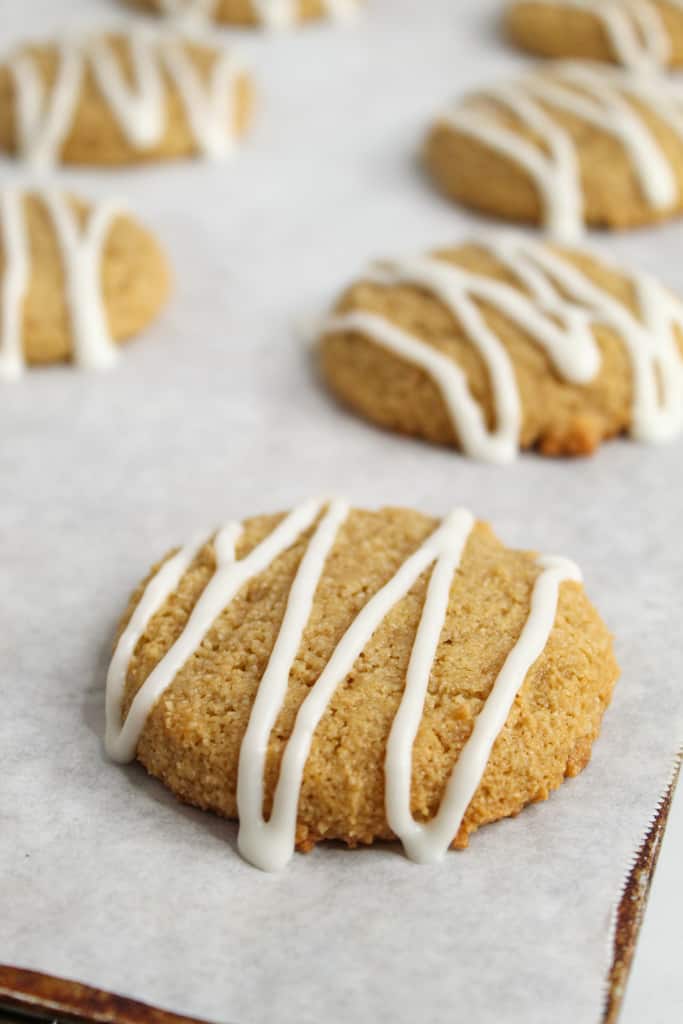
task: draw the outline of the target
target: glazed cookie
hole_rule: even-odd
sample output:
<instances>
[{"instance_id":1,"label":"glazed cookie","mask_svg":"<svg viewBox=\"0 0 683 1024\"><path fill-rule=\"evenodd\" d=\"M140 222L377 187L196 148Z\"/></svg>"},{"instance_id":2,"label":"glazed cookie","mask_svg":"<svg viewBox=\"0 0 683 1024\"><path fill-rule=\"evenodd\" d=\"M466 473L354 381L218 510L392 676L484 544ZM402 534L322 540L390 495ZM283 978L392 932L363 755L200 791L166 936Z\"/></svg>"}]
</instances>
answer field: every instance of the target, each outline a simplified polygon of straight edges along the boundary
<instances>
[{"instance_id":1,"label":"glazed cookie","mask_svg":"<svg viewBox=\"0 0 683 1024\"><path fill-rule=\"evenodd\" d=\"M683 66L683 0L514 0L505 9L505 27L510 38L525 50L548 57L579 58L620 64L628 67L645 69Z\"/></svg>"},{"instance_id":2,"label":"glazed cookie","mask_svg":"<svg viewBox=\"0 0 683 1024\"><path fill-rule=\"evenodd\" d=\"M0 192L0 380L18 377L26 364L47 364L69 359L87 368L104 368L110 366L118 356L116 342L129 338L151 321L166 298L170 286L166 260L153 238L134 220L110 203L93 206L51 191L25 193L7 189Z\"/></svg>"},{"instance_id":3,"label":"glazed cookie","mask_svg":"<svg viewBox=\"0 0 683 1024\"><path fill-rule=\"evenodd\" d=\"M267 516L227 525L208 541L198 538L157 566L131 599L108 675L107 750L118 761L137 759L184 801L240 821L239 850L255 865L269 871L284 867L296 846L305 851L323 839L340 839L350 846L399 837L410 857L423 863L439 860L451 845L464 847L478 826L519 812L529 802L538 801L586 766L618 673L609 632L584 592L578 567L562 558L545 558L505 548L487 526L459 508L441 522L407 509L352 510L343 502L310 501L285 516Z\"/></svg>"},{"instance_id":4,"label":"glazed cookie","mask_svg":"<svg viewBox=\"0 0 683 1024\"><path fill-rule=\"evenodd\" d=\"M627 274L589 253L550 246L522 236L508 234L426 256L382 263L370 268L340 299L330 319L323 323L318 349L324 379L337 396L368 419L393 430L461 448L468 455L489 461L509 462L521 448L537 447L546 455L589 454L606 438L628 431L639 440L654 442L672 438L683 428L683 305L650 276Z\"/></svg>"},{"instance_id":5,"label":"glazed cookie","mask_svg":"<svg viewBox=\"0 0 683 1024\"><path fill-rule=\"evenodd\" d=\"M20 48L0 69L0 147L39 164L60 162L90 165L119 165L199 155L218 159L227 156L246 129L250 107L251 86L248 78L234 57L215 47L185 40L176 34L151 34L137 29L127 34L103 35Z\"/></svg>"},{"instance_id":6,"label":"glazed cookie","mask_svg":"<svg viewBox=\"0 0 683 1024\"><path fill-rule=\"evenodd\" d=\"M425 162L436 183L451 197L471 207L503 218L546 224L549 230L566 242L576 239L585 224L623 228L655 222L679 214L683 206L683 120L680 85L664 75L646 75L586 62L561 62L542 65L519 80L476 92L450 107L436 122L427 138Z\"/></svg>"},{"instance_id":7,"label":"glazed cookie","mask_svg":"<svg viewBox=\"0 0 683 1024\"><path fill-rule=\"evenodd\" d=\"M361 0L127 0L138 7L174 18L187 18L216 21L220 23L247 26L261 25L272 28L288 27L297 22L327 17L343 20L353 16L357 11Z\"/></svg>"}]
</instances>

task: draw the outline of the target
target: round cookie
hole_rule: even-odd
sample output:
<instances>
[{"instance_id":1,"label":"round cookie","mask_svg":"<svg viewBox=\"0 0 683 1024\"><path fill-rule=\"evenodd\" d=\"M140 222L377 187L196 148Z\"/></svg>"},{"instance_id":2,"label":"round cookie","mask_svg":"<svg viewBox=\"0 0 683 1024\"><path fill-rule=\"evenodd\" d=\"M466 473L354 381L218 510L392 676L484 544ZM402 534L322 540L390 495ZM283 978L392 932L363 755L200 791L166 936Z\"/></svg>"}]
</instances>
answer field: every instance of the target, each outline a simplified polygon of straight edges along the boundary
<instances>
[{"instance_id":1,"label":"round cookie","mask_svg":"<svg viewBox=\"0 0 683 1024\"><path fill-rule=\"evenodd\" d=\"M683 0L513 0L506 8L504 21L507 35L520 47L532 53L554 58L578 58L619 64L627 67L648 69L683 66Z\"/></svg>"},{"instance_id":2,"label":"round cookie","mask_svg":"<svg viewBox=\"0 0 683 1024\"><path fill-rule=\"evenodd\" d=\"M181 17L197 18L225 24L244 26L262 26L276 28L288 27L298 22L328 17L342 20L351 17L357 10L361 0L127 0L136 7L177 18Z\"/></svg>"},{"instance_id":3,"label":"round cookie","mask_svg":"<svg viewBox=\"0 0 683 1024\"><path fill-rule=\"evenodd\" d=\"M107 368L117 359L117 343L137 333L154 318L169 292L169 273L165 258L152 236L136 221L109 202L94 206L53 191L29 192L7 189L0 191L0 378L11 379L21 375L26 364L44 364L70 360L89 368Z\"/></svg>"},{"instance_id":4,"label":"round cookie","mask_svg":"<svg viewBox=\"0 0 683 1024\"><path fill-rule=\"evenodd\" d=\"M114 166L200 155L216 159L227 157L246 130L251 104L251 83L235 57L218 48L166 33L156 34L136 29L129 33L91 36L19 48L0 68L0 147L39 165L55 163Z\"/></svg>"},{"instance_id":5,"label":"round cookie","mask_svg":"<svg viewBox=\"0 0 683 1024\"><path fill-rule=\"evenodd\" d=\"M426 166L437 184L449 196L475 209L511 220L542 223L557 237L572 242L587 224L619 229L656 222L679 214L683 206L683 136L677 83L665 75L646 75L586 62L560 62L541 65L518 80L475 92L447 109L431 128L425 147Z\"/></svg>"},{"instance_id":6,"label":"round cookie","mask_svg":"<svg viewBox=\"0 0 683 1024\"><path fill-rule=\"evenodd\" d=\"M425 256L374 265L342 295L329 319L321 326L318 354L324 379L338 398L371 421L399 432L456 447L474 457L495 462L510 462L521 448L537 448L545 455L583 455L591 453L602 440L627 431L641 441L658 442L677 436L683 427L683 304L650 276L625 273L586 252L555 247L519 235L507 234Z\"/></svg>"},{"instance_id":7,"label":"round cookie","mask_svg":"<svg viewBox=\"0 0 683 1024\"><path fill-rule=\"evenodd\" d=\"M118 761L137 759L184 801L240 821L239 849L248 860L267 871L284 867L296 846L305 851L321 840L339 839L351 846L400 837L410 858L424 863L439 860L451 845L463 848L479 826L519 812L529 802L538 801L586 766L618 673L609 632L584 592L578 568L570 562L506 548L485 525L460 508L440 521L407 509L353 510L341 501L308 501L286 516L263 516L228 525L207 541L199 537L155 567L133 596L124 617L107 682L107 752Z\"/></svg>"}]
</instances>

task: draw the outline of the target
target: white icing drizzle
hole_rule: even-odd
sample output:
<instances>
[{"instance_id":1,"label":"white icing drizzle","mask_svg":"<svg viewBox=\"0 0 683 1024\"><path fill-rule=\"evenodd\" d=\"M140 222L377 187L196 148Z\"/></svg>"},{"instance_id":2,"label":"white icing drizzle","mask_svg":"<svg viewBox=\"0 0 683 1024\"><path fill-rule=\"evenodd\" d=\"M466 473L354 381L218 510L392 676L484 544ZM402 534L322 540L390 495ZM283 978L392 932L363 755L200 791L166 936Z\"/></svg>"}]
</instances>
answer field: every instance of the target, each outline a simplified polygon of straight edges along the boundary
<instances>
[{"instance_id":1,"label":"white icing drizzle","mask_svg":"<svg viewBox=\"0 0 683 1024\"><path fill-rule=\"evenodd\" d=\"M331 504L309 545L291 588L286 613L266 670L260 684L240 751L237 798L240 824L238 841L240 851L245 858L265 870L277 870L289 860L295 842L296 814L303 768L310 746L311 729L302 737L299 716L287 749L295 749L298 756L283 760L280 779L269 821L264 821L262 811L265 762L270 735L286 695L290 675L312 608L316 590L339 529L348 515L349 509L345 502L337 501Z\"/></svg>"},{"instance_id":2,"label":"white icing drizzle","mask_svg":"<svg viewBox=\"0 0 683 1024\"><path fill-rule=\"evenodd\" d=\"M254 12L264 26L271 29L289 28L296 20L298 11L298 0L250 0Z\"/></svg>"},{"instance_id":3,"label":"white icing drizzle","mask_svg":"<svg viewBox=\"0 0 683 1024\"><path fill-rule=\"evenodd\" d=\"M451 513L369 600L346 631L300 707L282 759L270 817L263 819L264 770L270 735L285 700L290 674L297 657L325 566L350 510L344 501L308 501L293 511L243 559L235 561L235 544L242 526L231 522L215 539L216 569L193 610L180 637L152 671L133 700L124 722L120 717L126 678L131 658L152 617L173 594L202 546L197 538L166 562L148 584L118 643L107 677L106 749L112 758L123 763L134 758L139 738L154 704L200 647L212 625L246 583L264 570L308 530L314 527L291 588L283 621L254 702L240 752L238 779L239 850L247 860L266 871L284 868L294 851L299 794L314 734L336 691L392 608L406 596L421 575L433 567L427 595L413 647L405 689L390 735L385 764L387 819L411 858L422 863L442 858L460 828L466 809L483 776L494 743L531 666L543 652L554 624L562 581L582 579L578 568L564 559L539 559L540 573L534 585L529 616L520 637L509 654L450 777L443 803L435 819L427 825L417 824L411 817L410 787L413 746L424 707L424 701L446 616L452 584L474 525L472 514L460 508Z\"/></svg>"},{"instance_id":4,"label":"white icing drizzle","mask_svg":"<svg viewBox=\"0 0 683 1024\"><path fill-rule=\"evenodd\" d=\"M582 582L582 576L577 566L566 559L553 557L538 560L541 571L533 588L530 613L519 639L509 654L482 709L477 717L471 734L460 754L450 778L438 814L427 824L420 824L412 817L410 794L412 767L412 750L422 716L431 670L447 611L450 588L457 563L452 557L438 564L431 578L427 601L411 658L404 697L394 722L388 743L385 766L387 785L387 818L392 831L400 838L409 857L419 863L432 863L441 860L450 846L485 771L495 741L506 722L514 701L529 670L545 649L555 621L561 583L567 581Z\"/></svg>"},{"instance_id":5,"label":"white icing drizzle","mask_svg":"<svg viewBox=\"0 0 683 1024\"><path fill-rule=\"evenodd\" d=\"M101 369L110 367L118 359L118 351L109 331L101 284L102 255L107 236L119 208L111 203L99 204L90 211L84 226L66 196L50 190L32 192L43 203L52 223L64 268L67 305L69 310L73 361L84 368ZM2 320L0 324L0 378L12 379L18 377L24 369L23 338L23 306L30 279L30 248L26 221L23 207L25 195L19 191L7 189L0 192L0 214L4 260L2 287Z\"/></svg>"},{"instance_id":6,"label":"white icing drizzle","mask_svg":"<svg viewBox=\"0 0 683 1024\"><path fill-rule=\"evenodd\" d=\"M59 72L51 88L48 102L45 87L39 68L32 57L25 53L21 53L8 63L14 82L16 101L16 116L18 151L36 166L48 166L53 162L66 134L79 98L84 69L82 60L76 47L70 43L62 43L59 49Z\"/></svg>"},{"instance_id":7,"label":"white icing drizzle","mask_svg":"<svg viewBox=\"0 0 683 1024\"><path fill-rule=\"evenodd\" d=\"M549 71L533 74L514 82L480 91L463 104L447 111L442 119L445 123L515 161L529 173L543 202L547 229L560 240L573 241L583 232L583 196L578 155L572 135L552 115L547 108L565 111L598 128L618 140L631 160L644 196L654 210L666 210L674 207L680 195L675 173L667 157L629 97L647 105L679 135L683 137L683 91L680 84L661 76L645 76L589 63L568 61L551 64ZM525 128L531 130L542 142L542 147L525 139L500 121L498 110L508 111ZM482 107L482 100L490 103L488 108Z\"/></svg>"},{"instance_id":8,"label":"white icing drizzle","mask_svg":"<svg viewBox=\"0 0 683 1024\"><path fill-rule=\"evenodd\" d=\"M592 329L602 323L617 331L630 356L633 378L632 436L644 442L668 441L683 429L683 358L677 344L675 327L683 331L683 304L646 273L631 276L639 306L639 318L567 260L544 245L520 235L504 235L478 245L515 274L527 292L432 256L384 263L373 268L364 278L389 286L410 282L430 292L446 306L486 365L494 399L495 427L489 432L481 408L469 391L465 375L454 360L416 335L407 333L380 315L358 311L333 316L325 323L321 334L348 332L359 334L425 371L438 386L463 451L474 458L505 464L518 454L521 422L521 402L513 365L504 345L486 321L475 300L495 309L523 330L547 354L559 375L577 385L590 383L600 370L601 355Z\"/></svg>"},{"instance_id":9,"label":"white icing drizzle","mask_svg":"<svg viewBox=\"0 0 683 1024\"><path fill-rule=\"evenodd\" d=\"M164 563L148 583L130 620L120 636L108 671L106 689L106 726L105 745L108 755L114 759L126 760L128 747L124 744L121 732L121 708L128 665L137 645L152 618L174 592L205 542L203 536L198 535Z\"/></svg>"},{"instance_id":10,"label":"white icing drizzle","mask_svg":"<svg viewBox=\"0 0 683 1024\"><path fill-rule=\"evenodd\" d=\"M218 0L159 0L160 13L171 19L194 20L204 23L213 19L218 5Z\"/></svg>"},{"instance_id":11,"label":"white icing drizzle","mask_svg":"<svg viewBox=\"0 0 683 1024\"><path fill-rule=\"evenodd\" d=\"M2 318L0 325L0 379L14 379L21 375L24 363L23 348L23 302L28 286L30 271L30 261L28 241L24 225L20 194L7 189L0 192L0 223L4 261L1 308Z\"/></svg>"},{"instance_id":12,"label":"white icing drizzle","mask_svg":"<svg viewBox=\"0 0 683 1024\"><path fill-rule=\"evenodd\" d=\"M250 0L253 11L261 24L270 29L290 28L298 19L299 0ZM172 19L204 23L215 18L219 0L160 0L161 13ZM339 21L348 20L354 16L358 8L358 0L323 0L324 14Z\"/></svg>"},{"instance_id":13,"label":"white icing drizzle","mask_svg":"<svg viewBox=\"0 0 683 1024\"><path fill-rule=\"evenodd\" d=\"M320 503L309 502L293 512L256 548L243 560L235 562L234 547L241 533L240 524L230 523L218 536L216 543L217 570L198 601L182 634L155 668L136 695L125 721L118 730L114 724L107 730L107 751L116 760L127 761L133 758L141 730L154 703L172 681L177 673L200 645L217 617L229 604L243 584L262 571L306 529L311 525L320 509Z\"/></svg>"},{"instance_id":14,"label":"white icing drizzle","mask_svg":"<svg viewBox=\"0 0 683 1024\"><path fill-rule=\"evenodd\" d=\"M501 391L500 383L509 377L510 363L505 350L496 351L496 378L499 399L497 424L492 434L488 431L481 408L470 394L465 374L455 362L417 336L406 332L381 316L360 311L334 316L325 323L322 334L347 332L361 335L423 370L431 377L439 389L464 452L474 458L500 463L513 461L518 449L520 411L519 398L515 390L508 387Z\"/></svg>"},{"instance_id":15,"label":"white icing drizzle","mask_svg":"<svg viewBox=\"0 0 683 1024\"><path fill-rule=\"evenodd\" d=\"M132 146L143 152L161 143L166 127L166 91L163 74L168 74L178 90L195 143L202 155L215 159L223 158L231 152L235 144L234 108L236 79L242 70L233 55L223 52L216 57L207 86L180 39L167 36L153 36L134 29L128 37L135 83L130 86L107 37L98 36L66 41L61 45L57 76L53 86L47 91L35 61L29 53L22 52L8 63L16 88L18 149L21 155L34 165L49 166L58 159L75 117L86 69L90 68L123 134Z\"/></svg>"},{"instance_id":16,"label":"white icing drizzle","mask_svg":"<svg viewBox=\"0 0 683 1024\"><path fill-rule=\"evenodd\" d=\"M159 140L163 126L165 95L164 82L154 61L150 59L148 45L139 34L131 34L129 45L134 84L130 86L123 74L118 60L107 41L102 37L94 38L90 44L91 66L100 90L105 97L117 121L124 126L129 141L141 150L153 147ZM62 119L62 124L71 121L72 111Z\"/></svg>"},{"instance_id":17,"label":"white icing drizzle","mask_svg":"<svg viewBox=\"0 0 683 1024\"><path fill-rule=\"evenodd\" d=\"M622 65L641 70L667 67L671 57L671 41L661 13L657 6L648 0L572 0L532 0L535 5L585 10L600 21L608 38L615 57ZM666 0L668 6L683 9L683 0ZM512 7L520 1L514 0Z\"/></svg>"}]
</instances>

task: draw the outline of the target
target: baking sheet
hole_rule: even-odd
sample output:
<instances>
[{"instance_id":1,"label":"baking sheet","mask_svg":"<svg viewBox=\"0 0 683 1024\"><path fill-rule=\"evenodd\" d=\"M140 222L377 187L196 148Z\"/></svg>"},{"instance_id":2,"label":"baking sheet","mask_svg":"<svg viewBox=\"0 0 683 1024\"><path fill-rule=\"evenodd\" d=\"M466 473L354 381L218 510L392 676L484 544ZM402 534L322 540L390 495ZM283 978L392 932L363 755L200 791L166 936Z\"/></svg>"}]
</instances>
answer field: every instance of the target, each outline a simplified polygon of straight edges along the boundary
<instances>
[{"instance_id":1,"label":"baking sheet","mask_svg":"<svg viewBox=\"0 0 683 1024\"><path fill-rule=\"evenodd\" d=\"M598 1024L611 951L611 917L628 864L668 779L681 736L682 441L660 449L615 441L589 461L553 462L528 455L509 468L491 467L374 429L334 405L318 385L299 330L369 258L453 242L479 223L433 193L417 164L417 147L428 118L450 96L525 64L496 38L493 0L374 0L355 29L319 28L273 37L233 33L260 80L260 109L248 144L230 165L185 164L118 172L64 172L61 181L88 194L124 196L160 237L175 264L176 295L156 325L126 349L116 371L98 376L61 368L33 372L0 394L0 650L2 705L0 716L0 960L77 978L183 1012L241 1024L395 1020ZM363 505L410 504L437 513L463 503L491 522L507 543L568 555L582 564L589 592L615 632L623 675L589 769L542 805L482 831L440 867L416 867L391 846L355 852L328 846L295 859L281 876L262 875L238 859L233 825L181 806L138 767L109 765L102 750L104 676L115 623L135 583L159 555L194 532L230 518L288 507L306 495L331 492ZM105 0L0 0L1 42L115 18L120 9ZM614 257L650 269L683 292L682 223L595 242ZM18 180L17 165L3 161L0 180Z\"/></svg>"}]
</instances>

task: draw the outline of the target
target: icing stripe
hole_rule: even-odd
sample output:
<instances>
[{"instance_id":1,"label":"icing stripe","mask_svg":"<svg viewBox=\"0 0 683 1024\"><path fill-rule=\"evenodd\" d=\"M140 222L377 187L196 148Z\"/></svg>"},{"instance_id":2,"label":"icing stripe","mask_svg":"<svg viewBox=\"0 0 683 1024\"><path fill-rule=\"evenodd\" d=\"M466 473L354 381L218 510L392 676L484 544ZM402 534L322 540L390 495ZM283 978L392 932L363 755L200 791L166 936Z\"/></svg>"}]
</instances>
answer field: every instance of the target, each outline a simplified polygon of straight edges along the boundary
<instances>
[{"instance_id":1,"label":"icing stripe","mask_svg":"<svg viewBox=\"0 0 683 1024\"><path fill-rule=\"evenodd\" d=\"M618 89L610 85L606 86L600 70L589 67L574 67L564 69L564 83L557 83L550 78L542 82L529 79L528 87L536 100L580 117L585 121L612 135L619 140L629 154L644 194L654 209L663 209L675 203L678 195L677 182L671 165L656 139L634 108L625 101ZM587 93L588 97L576 92L576 87Z\"/></svg>"},{"instance_id":2,"label":"icing stripe","mask_svg":"<svg viewBox=\"0 0 683 1024\"><path fill-rule=\"evenodd\" d=\"M546 248L535 245L530 251L533 259L571 297L591 311L594 323L609 325L617 331L631 358L633 381L633 395L631 435L639 441L654 443L670 440L683 429L683 357L676 341L675 328L683 332L683 306L679 300L650 275L643 273L631 275L641 319L636 319L629 309L602 289L574 266Z\"/></svg>"},{"instance_id":3,"label":"icing stripe","mask_svg":"<svg viewBox=\"0 0 683 1024\"><path fill-rule=\"evenodd\" d=\"M118 352L110 336L101 288L101 276L102 254L105 242L118 209L114 204L100 204L93 209L84 228L79 226L76 214L64 197L52 192L44 192L42 198L50 214L59 240L66 276L66 284L73 342L73 360L85 369L103 369L111 366L118 360Z\"/></svg>"},{"instance_id":4,"label":"icing stripe","mask_svg":"<svg viewBox=\"0 0 683 1024\"><path fill-rule=\"evenodd\" d=\"M401 840L410 859L422 864L440 861L450 847L486 769L494 743L504 726L516 697L530 669L545 649L555 622L561 582L569 581L582 582L580 570L570 561L560 558L539 559L541 572L533 588L530 614L519 639L509 654L483 707L476 718L472 732L460 754L451 775L438 814L427 824L420 824L412 818L410 792L412 768L412 749L416 738L439 636L446 614L454 561L444 562L442 572L432 578L428 599L435 607L425 608L417 638L424 645L413 649L404 698L394 722L388 743L385 768L387 816L391 829Z\"/></svg>"},{"instance_id":5,"label":"icing stripe","mask_svg":"<svg viewBox=\"0 0 683 1024\"><path fill-rule=\"evenodd\" d=\"M54 162L55 155L62 144L79 98L84 70L84 65L76 48L72 44L64 43L59 48L59 70L51 89L48 101L41 73L37 65L29 55L21 54L9 62L8 67L14 83L16 102L17 150L36 167L48 166Z\"/></svg>"},{"instance_id":6,"label":"icing stripe","mask_svg":"<svg viewBox=\"0 0 683 1024\"><path fill-rule=\"evenodd\" d=\"M230 154L235 142L234 106L236 95L236 80L242 69L232 55L223 52L216 57L207 87L181 41L164 36L150 37L136 29L128 37L135 82L129 85L108 38L101 36L62 43L56 79L48 94L38 68L30 55L23 53L8 63L16 87L18 152L32 164L49 165L57 160L74 121L86 70L91 69L118 125L131 146L142 152L161 144L166 128L166 90L163 75L168 73L178 90L195 143L204 156L217 159Z\"/></svg>"},{"instance_id":7,"label":"icing stripe","mask_svg":"<svg viewBox=\"0 0 683 1024\"><path fill-rule=\"evenodd\" d=\"M409 334L379 315L359 311L333 317L324 324L323 334L350 332L362 335L425 371L438 386L460 444L465 452L473 458L505 464L512 461L516 456L521 415L518 395L514 392L509 402L509 389L505 390L507 408L498 420L493 432L488 431L481 408L469 392L466 375L455 362L415 335ZM500 364L502 373L505 365L511 370L507 355L500 345L502 353Z\"/></svg>"},{"instance_id":8,"label":"icing stripe","mask_svg":"<svg viewBox=\"0 0 683 1024\"><path fill-rule=\"evenodd\" d=\"M282 822L275 808L269 822L264 821L262 812L265 763L270 735L287 693L290 673L312 610L315 593L340 527L348 516L349 509L346 503L338 501L332 503L311 541L292 585L285 616L265 673L261 680L240 751L237 796L239 820L239 849L245 858L269 870L275 870L282 860L288 860L294 845L295 821ZM275 847L280 855L273 858L269 851ZM299 781L295 798L298 804Z\"/></svg>"},{"instance_id":9,"label":"icing stripe","mask_svg":"<svg viewBox=\"0 0 683 1024\"><path fill-rule=\"evenodd\" d=\"M298 6L297 0L250 0L254 12L264 26L271 29L288 28L297 20Z\"/></svg>"},{"instance_id":10,"label":"icing stripe","mask_svg":"<svg viewBox=\"0 0 683 1024\"><path fill-rule=\"evenodd\" d=\"M101 280L102 258L106 240L119 208L111 203L96 205L90 212L83 227L67 197L50 190L32 192L42 203L51 221L64 269L67 307L70 319L73 361L84 368L105 369L114 364L118 357L118 350L109 330ZM25 193L9 190L0 192L0 213L5 260L2 289L2 321L0 325L0 378L15 378L22 373L25 362L23 350L23 307L30 279L30 246L24 209Z\"/></svg>"},{"instance_id":11,"label":"icing stripe","mask_svg":"<svg viewBox=\"0 0 683 1024\"><path fill-rule=\"evenodd\" d=\"M110 735L109 752L113 759L124 762L133 759L141 731L155 702L167 688L184 665L200 646L214 622L248 580L262 572L312 524L322 507L322 503L311 501L301 506L293 512L260 544L245 558L239 561L234 560L234 546L241 533L240 524L229 524L219 536L216 546L217 570L195 606L183 632L152 672L136 695L124 723L118 731Z\"/></svg>"},{"instance_id":12,"label":"icing stripe","mask_svg":"<svg viewBox=\"0 0 683 1024\"><path fill-rule=\"evenodd\" d=\"M176 84L182 100L188 122L201 152L212 159L222 159L230 155L235 147L235 133L233 129L226 130L226 126L234 126L236 113L236 82L242 67L230 56L217 61L212 71L211 87L207 95L199 73L177 42L170 40L165 44L164 57L165 63Z\"/></svg>"},{"instance_id":13,"label":"icing stripe","mask_svg":"<svg viewBox=\"0 0 683 1024\"><path fill-rule=\"evenodd\" d=\"M5 190L0 193L0 223L4 261L0 330L0 379L14 379L21 375L24 361L23 350L23 304L28 286L30 270L28 243L23 223L22 200L21 194L11 190Z\"/></svg>"},{"instance_id":14,"label":"icing stripe","mask_svg":"<svg viewBox=\"0 0 683 1024\"><path fill-rule=\"evenodd\" d=\"M595 126L618 141L630 158L645 198L654 211L673 209L679 199L679 189L673 167L636 107L627 101L627 96L650 107L679 137L683 138L683 94L678 84L667 80L665 76L642 76L585 62L557 62L546 72L528 76L518 81L480 91L462 105L449 109L442 117L443 123L513 160L526 170L535 184L543 203L546 225L552 234L566 241L574 240L582 234L584 217L582 184L577 149L570 132L555 120L547 108L559 109ZM524 127L539 137L543 145L539 147L501 123L495 108L509 112ZM483 109L480 101L488 101L494 108Z\"/></svg>"},{"instance_id":15,"label":"icing stripe","mask_svg":"<svg viewBox=\"0 0 683 1024\"><path fill-rule=\"evenodd\" d=\"M229 575L235 564L235 546L241 532L240 524L230 523L218 535L215 542L216 572L196 605L183 633L158 664L135 696L125 720L121 722L121 699L129 662L137 642L144 632L152 617L174 590L198 550L196 541L165 565L169 566L167 574L155 588L156 576L150 583L143 597L143 607L135 623L131 620L130 635L123 634L116 651L107 681L107 718L105 738L107 754L114 760L123 763L133 759L139 738L148 716L158 698L167 687L185 662L199 646L222 607L216 597L222 590L225 594L225 604L229 603L231 591Z\"/></svg>"},{"instance_id":16,"label":"icing stripe","mask_svg":"<svg viewBox=\"0 0 683 1024\"><path fill-rule=\"evenodd\" d=\"M671 439L683 430L683 358L676 340L675 328L683 331L683 304L646 273L632 276L641 319L556 252L523 236L503 236L498 240L477 244L516 275L528 294L485 275L471 273L447 261L431 257L381 263L364 278L388 287L409 282L429 291L445 305L485 363L494 399L495 428L488 431L482 410L469 391L466 376L454 360L416 335L407 333L380 315L357 311L333 316L323 325L322 335L345 332L358 333L425 371L438 386L462 450L472 457L495 462L509 462L518 453L521 422L521 400L514 369L503 343L488 324L473 300L481 301L514 323L545 351L561 378L578 385L590 383L600 371L601 355L592 328L604 324L616 330L630 356L633 378L633 396L630 434L640 441L657 442Z\"/></svg>"},{"instance_id":17,"label":"icing stripe","mask_svg":"<svg viewBox=\"0 0 683 1024\"><path fill-rule=\"evenodd\" d=\"M110 758L118 760L120 756L121 709L128 666L139 641L144 634L152 618L177 589L183 577L195 559L204 543L204 537L196 536L191 542L166 561L148 583L126 627L119 638L107 675L106 690L106 722L105 747Z\"/></svg>"},{"instance_id":18,"label":"icing stripe","mask_svg":"<svg viewBox=\"0 0 683 1024\"><path fill-rule=\"evenodd\" d=\"M542 138L547 152L543 152L531 142L479 112L465 107L447 112L442 119L460 132L469 135L524 167L532 177L538 189L544 206L546 226L550 235L568 242L577 240L583 234L583 202L578 159L571 137L540 106L518 88L504 88L487 90L486 96L514 115L518 120Z\"/></svg>"},{"instance_id":19,"label":"icing stripe","mask_svg":"<svg viewBox=\"0 0 683 1024\"><path fill-rule=\"evenodd\" d=\"M99 88L109 104L112 112L131 143L142 150L153 147L159 141L165 117L165 93L164 84L154 64L149 58L148 48L138 33L130 35L129 47L134 84L130 86L123 74L118 60L109 44L102 38L94 38L90 45L91 58L90 65ZM69 122L73 115L71 111L68 116Z\"/></svg>"},{"instance_id":20,"label":"icing stripe","mask_svg":"<svg viewBox=\"0 0 683 1024\"><path fill-rule=\"evenodd\" d=\"M484 773L494 743L531 666L544 650L554 624L561 582L582 579L575 565L562 559L539 559L540 573L533 588L529 617L519 638L509 654L452 773L441 808L432 823L420 826L410 815L411 754L424 708L424 701L447 612L452 584L475 521L465 509L454 510L366 603L339 642L299 709L282 759L270 817L263 819L264 770L270 736L285 699L291 672L302 642L325 566L350 509L345 502L309 501L293 511L247 557L235 562L235 544L242 528L231 522L215 539L216 569L193 610L180 637L152 671L134 699L123 724L121 708L128 668L137 644L151 620L176 589L202 546L198 538L167 561L147 586L117 646L107 678L107 752L118 761L132 760L144 725L157 699L175 679L177 673L199 648L212 625L247 581L262 572L318 520L295 576L278 636L258 689L240 751L237 792L240 853L263 870L279 870L291 859L295 845L297 812L304 771L316 729L336 691L391 610L406 596L422 574L433 567L426 600L413 646L404 691L389 739L385 763L387 819L412 859L422 862L440 860L457 834L468 805Z\"/></svg>"},{"instance_id":21,"label":"icing stripe","mask_svg":"<svg viewBox=\"0 0 683 1024\"><path fill-rule=\"evenodd\" d=\"M349 673L374 633L392 609L409 591L423 572L437 559L440 551L454 544L461 548L463 526L469 531L473 523L472 516L459 510L446 519L443 524L400 568L390 581L370 599L341 639L325 668L299 709L293 730L283 754L269 822L256 835L252 833L240 840L240 853L253 864L266 871L281 870L290 859L294 849L298 800L304 770L314 733L336 690Z\"/></svg>"},{"instance_id":22,"label":"icing stripe","mask_svg":"<svg viewBox=\"0 0 683 1024\"><path fill-rule=\"evenodd\" d=\"M218 0L159 0L159 7L162 14L173 19L191 19L204 21L213 19L218 5Z\"/></svg>"}]
</instances>

